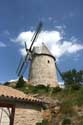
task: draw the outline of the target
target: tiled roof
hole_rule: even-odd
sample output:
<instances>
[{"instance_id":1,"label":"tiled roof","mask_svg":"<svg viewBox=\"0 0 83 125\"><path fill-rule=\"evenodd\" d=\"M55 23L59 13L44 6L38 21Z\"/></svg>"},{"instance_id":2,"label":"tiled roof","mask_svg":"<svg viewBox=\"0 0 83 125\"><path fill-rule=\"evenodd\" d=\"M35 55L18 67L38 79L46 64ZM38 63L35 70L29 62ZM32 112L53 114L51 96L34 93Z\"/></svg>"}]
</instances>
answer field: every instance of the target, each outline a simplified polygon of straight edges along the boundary
<instances>
[{"instance_id":1,"label":"tiled roof","mask_svg":"<svg viewBox=\"0 0 83 125\"><path fill-rule=\"evenodd\" d=\"M14 100L14 99L18 101L25 101L26 103L29 102L38 103L42 104L45 103L41 100L33 97L29 95L28 97L28 95L23 93L23 92L20 91L7 86L1 85L0 86L0 100L1 98L5 99L9 99Z\"/></svg>"}]
</instances>

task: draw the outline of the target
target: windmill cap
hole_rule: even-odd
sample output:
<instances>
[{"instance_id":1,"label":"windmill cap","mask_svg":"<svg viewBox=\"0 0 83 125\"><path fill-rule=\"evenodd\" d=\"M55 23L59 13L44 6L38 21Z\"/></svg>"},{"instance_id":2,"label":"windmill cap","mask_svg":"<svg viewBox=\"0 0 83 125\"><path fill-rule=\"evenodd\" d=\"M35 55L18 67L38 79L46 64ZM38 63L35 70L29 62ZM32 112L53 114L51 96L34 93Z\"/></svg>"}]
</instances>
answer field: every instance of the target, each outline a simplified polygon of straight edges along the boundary
<instances>
[{"instance_id":1,"label":"windmill cap","mask_svg":"<svg viewBox=\"0 0 83 125\"><path fill-rule=\"evenodd\" d=\"M45 44L46 43L42 43L42 45L38 46L34 46L33 49L33 53L37 55L44 55L51 56L55 61L55 58L52 54L48 48Z\"/></svg>"}]
</instances>

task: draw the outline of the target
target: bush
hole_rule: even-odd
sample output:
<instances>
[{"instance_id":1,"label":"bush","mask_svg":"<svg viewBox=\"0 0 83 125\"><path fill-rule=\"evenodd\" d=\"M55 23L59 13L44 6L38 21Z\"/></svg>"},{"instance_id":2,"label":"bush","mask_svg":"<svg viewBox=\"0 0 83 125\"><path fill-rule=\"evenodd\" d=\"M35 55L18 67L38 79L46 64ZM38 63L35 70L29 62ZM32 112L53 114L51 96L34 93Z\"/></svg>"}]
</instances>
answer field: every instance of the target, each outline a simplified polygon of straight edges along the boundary
<instances>
[{"instance_id":1,"label":"bush","mask_svg":"<svg viewBox=\"0 0 83 125\"><path fill-rule=\"evenodd\" d=\"M72 84L71 87L71 89L75 90L79 90L81 86L80 84Z\"/></svg>"},{"instance_id":2,"label":"bush","mask_svg":"<svg viewBox=\"0 0 83 125\"><path fill-rule=\"evenodd\" d=\"M36 123L36 125L48 125L48 121L47 120L43 120L42 123Z\"/></svg>"},{"instance_id":3,"label":"bush","mask_svg":"<svg viewBox=\"0 0 83 125\"><path fill-rule=\"evenodd\" d=\"M38 85L36 86L28 86L31 93L45 93L49 91L49 86L45 87L47 86L42 85Z\"/></svg>"},{"instance_id":4,"label":"bush","mask_svg":"<svg viewBox=\"0 0 83 125\"><path fill-rule=\"evenodd\" d=\"M70 125L71 124L71 120L69 118L65 118L62 122L62 125Z\"/></svg>"},{"instance_id":5,"label":"bush","mask_svg":"<svg viewBox=\"0 0 83 125\"><path fill-rule=\"evenodd\" d=\"M83 87L81 87L79 92L78 93L77 99L76 100L76 104L80 106L83 105Z\"/></svg>"},{"instance_id":6,"label":"bush","mask_svg":"<svg viewBox=\"0 0 83 125\"><path fill-rule=\"evenodd\" d=\"M60 87L56 87L55 89L54 87L52 93L56 93L61 91L62 89Z\"/></svg>"},{"instance_id":7,"label":"bush","mask_svg":"<svg viewBox=\"0 0 83 125\"><path fill-rule=\"evenodd\" d=\"M83 119L79 124L79 125L83 125Z\"/></svg>"},{"instance_id":8,"label":"bush","mask_svg":"<svg viewBox=\"0 0 83 125\"><path fill-rule=\"evenodd\" d=\"M42 123L36 123L36 125L42 125Z\"/></svg>"},{"instance_id":9,"label":"bush","mask_svg":"<svg viewBox=\"0 0 83 125\"><path fill-rule=\"evenodd\" d=\"M4 85L8 86L10 83L11 82L5 82Z\"/></svg>"}]
</instances>

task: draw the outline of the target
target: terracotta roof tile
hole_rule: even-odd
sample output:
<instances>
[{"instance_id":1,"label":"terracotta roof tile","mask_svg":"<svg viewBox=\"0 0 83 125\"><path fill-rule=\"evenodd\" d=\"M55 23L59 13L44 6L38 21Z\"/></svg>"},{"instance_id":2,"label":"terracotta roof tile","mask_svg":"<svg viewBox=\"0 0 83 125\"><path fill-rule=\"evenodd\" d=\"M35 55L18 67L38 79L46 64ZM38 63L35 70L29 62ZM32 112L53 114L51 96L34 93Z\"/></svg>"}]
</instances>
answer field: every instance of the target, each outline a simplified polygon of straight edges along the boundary
<instances>
[{"instance_id":1,"label":"terracotta roof tile","mask_svg":"<svg viewBox=\"0 0 83 125\"><path fill-rule=\"evenodd\" d=\"M28 101L32 102L43 103L43 101L39 99L33 97L29 95L29 96L20 91L7 86L1 85L0 86L0 97L2 97L12 99L16 99L22 101L20 100L24 101L23 100L27 102L27 101L30 102Z\"/></svg>"}]
</instances>

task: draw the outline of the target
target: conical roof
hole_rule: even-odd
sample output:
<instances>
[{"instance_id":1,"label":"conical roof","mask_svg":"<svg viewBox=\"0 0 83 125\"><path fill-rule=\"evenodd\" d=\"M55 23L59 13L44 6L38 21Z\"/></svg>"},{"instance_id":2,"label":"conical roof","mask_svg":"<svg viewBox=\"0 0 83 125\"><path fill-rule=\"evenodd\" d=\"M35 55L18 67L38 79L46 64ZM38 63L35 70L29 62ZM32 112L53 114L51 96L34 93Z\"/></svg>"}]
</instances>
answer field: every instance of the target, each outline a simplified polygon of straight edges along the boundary
<instances>
[{"instance_id":1,"label":"conical roof","mask_svg":"<svg viewBox=\"0 0 83 125\"><path fill-rule=\"evenodd\" d=\"M42 45L40 46L36 46L33 48L33 52L39 54L45 54L52 55L52 54L48 48L45 44L46 43L42 43Z\"/></svg>"}]
</instances>

